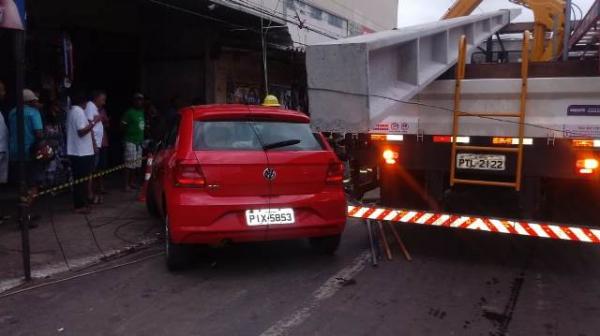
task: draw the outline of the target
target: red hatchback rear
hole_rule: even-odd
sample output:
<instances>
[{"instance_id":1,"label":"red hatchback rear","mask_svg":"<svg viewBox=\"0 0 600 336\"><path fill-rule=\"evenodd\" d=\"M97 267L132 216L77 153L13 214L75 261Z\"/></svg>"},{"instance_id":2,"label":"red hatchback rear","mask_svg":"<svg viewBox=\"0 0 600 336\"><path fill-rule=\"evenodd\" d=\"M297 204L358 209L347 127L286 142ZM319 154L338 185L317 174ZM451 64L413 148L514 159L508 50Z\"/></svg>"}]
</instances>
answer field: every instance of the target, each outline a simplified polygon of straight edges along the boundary
<instances>
[{"instance_id":1,"label":"red hatchback rear","mask_svg":"<svg viewBox=\"0 0 600 336\"><path fill-rule=\"evenodd\" d=\"M310 238L311 245L322 253L333 253L337 248L346 220L346 202L342 184L343 167L322 135L311 131L308 117L301 113L277 109L239 105L216 105L183 109L180 119L159 149L155 159L154 170L148 188L147 202L150 211L165 216L167 237L166 241L167 263L170 268L181 266L183 246L189 244L220 244L228 242L239 242Z\"/></svg>"}]
</instances>

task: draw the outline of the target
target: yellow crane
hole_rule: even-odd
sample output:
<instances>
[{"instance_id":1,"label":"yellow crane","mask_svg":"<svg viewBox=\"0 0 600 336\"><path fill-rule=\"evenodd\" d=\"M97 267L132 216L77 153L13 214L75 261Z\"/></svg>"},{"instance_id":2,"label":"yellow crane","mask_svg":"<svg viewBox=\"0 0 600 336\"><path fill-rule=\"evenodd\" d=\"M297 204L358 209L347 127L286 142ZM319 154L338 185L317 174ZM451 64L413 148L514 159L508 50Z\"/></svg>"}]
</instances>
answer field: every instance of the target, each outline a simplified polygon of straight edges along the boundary
<instances>
[{"instance_id":1,"label":"yellow crane","mask_svg":"<svg viewBox=\"0 0 600 336\"><path fill-rule=\"evenodd\" d=\"M532 10L534 14L533 47L530 54L531 61L550 61L556 58L561 52L563 47L562 43L564 35L565 11L566 4L564 0L507 0L513 3L520 5ZM456 0L441 19L447 19L470 15L484 0ZM552 37L548 40L547 33L552 33Z\"/></svg>"}]
</instances>

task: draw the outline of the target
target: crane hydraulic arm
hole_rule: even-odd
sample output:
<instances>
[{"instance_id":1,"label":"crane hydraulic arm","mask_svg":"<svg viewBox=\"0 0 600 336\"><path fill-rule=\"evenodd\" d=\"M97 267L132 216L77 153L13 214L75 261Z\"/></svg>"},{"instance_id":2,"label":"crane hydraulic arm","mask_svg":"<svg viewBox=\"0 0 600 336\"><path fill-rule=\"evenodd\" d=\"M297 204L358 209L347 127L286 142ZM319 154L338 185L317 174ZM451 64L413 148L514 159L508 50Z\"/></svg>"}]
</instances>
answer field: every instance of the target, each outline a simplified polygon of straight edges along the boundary
<instances>
[{"instance_id":1,"label":"crane hydraulic arm","mask_svg":"<svg viewBox=\"0 0 600 336\"><path fill-rule=\"evenodd\" d=\"M534 14L534 32L533 37L534 41L531 56L531 61L549 61L555 59L561 52L563 47L562 42L564 35L565 9L566 5L564 0L508 0L511 2L525 7L532 10ZM441 19L447 19L470 15L484 0L456 0ZM551 41L546 39L546 32L553 32Z\"/></svg>"}]
</instances>

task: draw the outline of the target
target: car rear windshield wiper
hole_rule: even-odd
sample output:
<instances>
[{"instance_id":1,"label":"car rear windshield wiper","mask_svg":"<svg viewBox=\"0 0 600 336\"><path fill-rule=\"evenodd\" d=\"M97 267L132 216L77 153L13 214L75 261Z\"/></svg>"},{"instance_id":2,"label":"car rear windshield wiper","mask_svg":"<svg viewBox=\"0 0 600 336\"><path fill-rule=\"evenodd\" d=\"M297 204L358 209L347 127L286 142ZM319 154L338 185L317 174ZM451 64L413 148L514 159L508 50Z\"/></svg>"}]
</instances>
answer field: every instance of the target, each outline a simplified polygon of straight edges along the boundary
<instances>
[{"instance_id":1,"label":"car rear windshield wiper","mask_svg":"<svg viewBox=\"0 0 600 336\"><path fill-rule=\"evenodd\" d=\"M291 146L298 144L302 141L301 140L295 139L289 139L291 140L287 140L273 143L264 145L263 148L263 150L270 150L272 149L284 147Z\"/></svg>"}]
</instances>

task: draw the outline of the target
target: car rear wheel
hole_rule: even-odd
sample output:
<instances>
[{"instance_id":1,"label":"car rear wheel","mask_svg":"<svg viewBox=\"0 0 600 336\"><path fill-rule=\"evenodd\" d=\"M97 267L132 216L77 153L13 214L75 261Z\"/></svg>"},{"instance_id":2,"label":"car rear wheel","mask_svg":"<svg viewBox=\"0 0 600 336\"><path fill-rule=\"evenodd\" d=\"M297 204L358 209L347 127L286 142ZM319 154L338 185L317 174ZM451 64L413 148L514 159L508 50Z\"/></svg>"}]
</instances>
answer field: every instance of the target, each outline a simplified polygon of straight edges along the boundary
<instances>
[{"instance_id":1,"label":"car rear wheel","mask_svg":"<svg viewBox=\"0 0 600 336\"><path fill-rule=\"evenodd\" d=\"M146 198L146 207L149 214L154 217L159 217L159 213L156 201L153 196L153 192L151 190L151 186L149 185L146 191L145 200Z\"/></svg>"},{"instance_id":2,"label":"car rear wheel","mask_svg":"<svg viewBox=\"0 0 600 336\"><path fill-rule=\"evenodd\" d=\"M185 245L173 243L170 235L169 228L168 215L165 220L165 246L166 264L169 271L178 271L184 269L187 264Z\"/></svg>"},{"instance_id":3,"label":"car rear wheel","mask_svg":"<svg viewBox=\"0 0 600 336\"><path fill-rule=\"evenodd\" d=\"M317 252L321 254L328 255L333 255L337 250L339 246L341 239L341 235L333 235L335 236L318 237L314 237L309 239L310 244L313 249Z\"/></svg>"}]
</instances>

